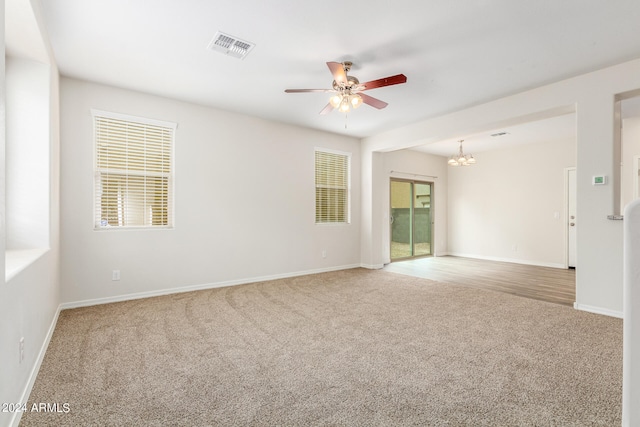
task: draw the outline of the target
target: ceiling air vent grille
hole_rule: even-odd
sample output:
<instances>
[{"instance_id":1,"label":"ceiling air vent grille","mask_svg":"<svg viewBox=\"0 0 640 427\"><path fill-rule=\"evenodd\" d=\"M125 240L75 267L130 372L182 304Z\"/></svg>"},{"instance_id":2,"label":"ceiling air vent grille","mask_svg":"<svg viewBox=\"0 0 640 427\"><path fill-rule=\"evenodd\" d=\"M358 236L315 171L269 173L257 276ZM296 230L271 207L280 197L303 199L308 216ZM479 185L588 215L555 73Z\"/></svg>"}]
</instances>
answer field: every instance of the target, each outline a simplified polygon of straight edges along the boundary
<instances>
[{"instance_id":1,"label":"ceiling air vent grille","mask_svg":"<svg viewBox=\"0 0 640 427\"><path fill-rule=\"evenodd\" d=\"M255 44L242 40L236 37L218 31L209 45L208 49L222 53L237 58L244 59L253 48Z\"/></svg>"}]
</instances>

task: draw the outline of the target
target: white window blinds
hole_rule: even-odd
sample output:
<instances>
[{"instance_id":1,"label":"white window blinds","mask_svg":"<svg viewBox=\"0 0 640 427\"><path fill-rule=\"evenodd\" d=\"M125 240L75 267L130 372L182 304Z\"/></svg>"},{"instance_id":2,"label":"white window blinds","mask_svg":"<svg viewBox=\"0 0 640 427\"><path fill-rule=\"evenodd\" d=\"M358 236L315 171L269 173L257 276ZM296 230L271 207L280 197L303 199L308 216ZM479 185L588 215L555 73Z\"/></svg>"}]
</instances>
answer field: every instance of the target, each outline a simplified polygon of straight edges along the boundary
<instances>
[{"instance_id":1,"label":"white window blinds","mask_svg":"<svg viewBox=\"0 0 640 427\"><path fill-rule=\"evenodd\" d=\"M127 119L114 114L94 112L95 145L96 149L95 186L95 229L117 227L171 227L173 223L173 147L175 124L151 121L135 118Z\"/></svg>"},{"instance_id":2,"label":"white window blinds","mask_svg":"<svg viewBox=\"0 0 640 427\"><path fill-rule=\"evenodd\" d=\"M316 223L349 223L350 158L350 154L315 149L315 176L316 198Z\"/></svg>"}]
</instances>

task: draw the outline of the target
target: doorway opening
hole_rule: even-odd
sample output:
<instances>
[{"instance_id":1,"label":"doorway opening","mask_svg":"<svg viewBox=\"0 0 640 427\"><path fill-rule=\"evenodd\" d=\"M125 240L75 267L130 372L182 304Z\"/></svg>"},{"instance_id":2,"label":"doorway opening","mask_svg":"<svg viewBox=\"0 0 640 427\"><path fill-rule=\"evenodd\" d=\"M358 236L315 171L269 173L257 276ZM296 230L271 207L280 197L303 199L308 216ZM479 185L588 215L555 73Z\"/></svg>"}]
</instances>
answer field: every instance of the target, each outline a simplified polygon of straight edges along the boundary
<instances>
[{"instance_id":1,"label":"doorway opening","mask_svg":"<svg viewBox=\"0 0 640 427\"><path fill-rule=\"evenodd\" d=\"M390 214L391 230L390 255L391 261L403 260L411 258L429 256L433 255L433 183L392 178L390 184Z\"/></svg>"}]
</instances>

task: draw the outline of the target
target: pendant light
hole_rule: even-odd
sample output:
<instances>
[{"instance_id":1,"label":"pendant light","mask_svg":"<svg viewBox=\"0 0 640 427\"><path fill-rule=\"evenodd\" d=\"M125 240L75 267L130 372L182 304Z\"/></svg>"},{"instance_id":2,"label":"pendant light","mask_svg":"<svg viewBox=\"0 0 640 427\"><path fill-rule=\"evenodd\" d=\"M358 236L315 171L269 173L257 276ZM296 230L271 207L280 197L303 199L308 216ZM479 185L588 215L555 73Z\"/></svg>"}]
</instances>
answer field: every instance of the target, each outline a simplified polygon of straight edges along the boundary
<instances>
[{"instance_id":1,"label":"pendant light","mask_svg":"<svg viewBox=\"0 0 640 427\"><path fill-rule=\"evenodd\" d=\"M459 140L459 152L453 155L449 158L448 163L451 166L465 166L472 165L476 163L476 159L472 155L468 155L464 154L462 144L464 140Z\"/></svg>"}]
</instances>

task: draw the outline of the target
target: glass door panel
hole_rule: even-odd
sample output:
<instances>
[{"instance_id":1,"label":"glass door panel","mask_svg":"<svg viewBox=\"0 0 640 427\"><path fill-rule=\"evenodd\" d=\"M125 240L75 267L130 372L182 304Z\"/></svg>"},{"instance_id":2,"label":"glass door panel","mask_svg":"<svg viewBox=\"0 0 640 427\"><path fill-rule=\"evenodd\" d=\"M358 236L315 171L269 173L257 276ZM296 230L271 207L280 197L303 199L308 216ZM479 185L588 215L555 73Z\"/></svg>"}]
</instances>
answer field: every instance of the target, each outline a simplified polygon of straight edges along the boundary
<instances>
[{"instance_id":1,"label":"glass door panel","mask_svg":"<svg viewBox=\"0 0 640 427\"><path fill-rule=\"evenodd\" d=\"M391 259L407 258L412 256L413 252L412 248L413 244L412 239L413 235L412 206L412 183L410 182L391 180L391 187Z\"/></svg>"},{"instance_id":2,"label":"glass door panel","mask_svg":"<svg viewBox=\"0 0 640 427\"><path fill-rule=\"evenodd\" d=\"M391 245L391 260L395 260L419 256L425 256L432 255L432 227L433 221L432 198L432 183L417 182L406 180L391 180L390 195Z\"/></svg>"},{"instance_id":3,"label":"glass door panel","mask_svg":"<svg viewBox=\"0 0 640 427\"><path fill-rule=\"evenodd\" d=\"M431 230L432 226L431 205L431 184L427 183L414 183L414 191L415 195L414 200L414 256L423 256L432 254L431 247L431 243L432 235Z\"/></svg>"}]
</instances>

